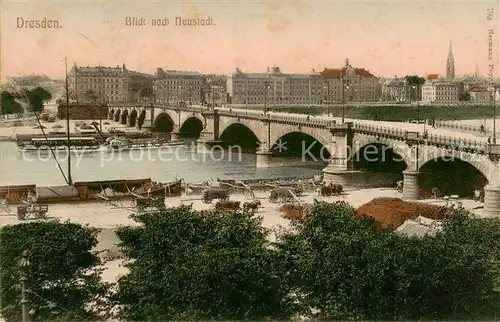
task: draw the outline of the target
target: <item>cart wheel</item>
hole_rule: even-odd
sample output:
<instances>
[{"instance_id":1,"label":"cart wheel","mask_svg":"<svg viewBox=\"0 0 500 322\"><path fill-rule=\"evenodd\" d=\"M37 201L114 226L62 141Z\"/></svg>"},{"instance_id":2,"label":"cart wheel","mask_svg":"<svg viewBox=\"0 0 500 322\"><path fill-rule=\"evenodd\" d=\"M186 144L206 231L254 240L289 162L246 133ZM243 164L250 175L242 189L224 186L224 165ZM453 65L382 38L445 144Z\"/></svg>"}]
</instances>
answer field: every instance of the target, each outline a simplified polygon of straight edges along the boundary
<instances>
[{"instance_id":1,"label":"cart wheel","mask_svg":"<svg viewBox=\"0 0 500 322\"><path fill-rule=\"evenodd\" d=\"M267 200L271 203L276 203L277 202L277 198L273 198L271 197Z\"/></svg>"},{"instance_id":2,"label":"cart wheel","mask_svg":"<svg viewBox=\"0 0 500 322\"><path fill-rule=\"evenodd\" d=\"M203 203L207 204L211 203L212 200L207 198L203 198L202 201Z\"/></svg>"},{"instance_id":3,"label":"cart wheel","mask_svg":"<svg viewBox=\"0 0 500 322\"><path fill-rule=\"evenodd\" d=\"M26 219L26 215L24 214L18 214L17 216L19 220L25 220Z\"/></svg>"}]
</instances>

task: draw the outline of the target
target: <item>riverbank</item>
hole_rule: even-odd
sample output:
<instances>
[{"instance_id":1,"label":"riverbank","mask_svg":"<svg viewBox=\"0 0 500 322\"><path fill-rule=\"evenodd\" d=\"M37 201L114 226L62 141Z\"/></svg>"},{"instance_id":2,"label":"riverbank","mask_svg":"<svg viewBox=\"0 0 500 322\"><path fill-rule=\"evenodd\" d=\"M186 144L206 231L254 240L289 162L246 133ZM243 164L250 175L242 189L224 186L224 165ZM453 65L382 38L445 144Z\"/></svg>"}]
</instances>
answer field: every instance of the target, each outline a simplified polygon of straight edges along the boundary
<instances>
[{"instance_id":1,"label":"riverbank","mask_svg":"<svg viewBox=\"0 0 500 322\"><path fill-rule=\"evenodd\" d=\"M104 281L114 282L121 276L127 274L127 270L123 265L115 231L120 227L127 226L139 226L130 216L136 211L131 201L123 201L121 202L105 202L89 204L64 204L50 205L48 215L49 219L56 219L62 222L69 221L102 229L97 237L99 242L95 249L97 251L103 251L98 255L106 261L103 276ZM303 203L313 203L315 199L331 202L336 201L344 201L357 208L377 197L392 197L401 198L401 194L394 189L362 189L358 190L347 190L342 196L326 197L320 197L312 193L299 197ZM255 215L262 217L262 226L268 228L288 227L290 221L284 218L279 210L281 203L273 204L268 201L269 192L257 192L256 197L263 203ZM193 209L200 210L213 209L214 204L206 204L201 201L199 196L182 196L165 199L167 207L175 207L183 204L188 205L192 203ZM26 222L17 219L15 206L3 206L0 210L0 227ZM461 200L466 208L481 216L481 210L474 209L481 204L468 200ZM231 200L244 202L249 200L242 195L232 195ZM444 205L444 200L421 200L420 202ZM274 240L274 236L270 235L271 240Z\"/></svg>"},{"instance_id":2,"label":"riverbank","mask_svg":"<svg viewBox=\"0 0 500 322\"><path fill-rule=\"evenodd\" d=\"M282 108L271 108L270 111L317 115L322 115L328 110L336 117L341 117L343 112L346 118L357 119L405 122L409 120L419 119L452 120L468 120L489 118L493 118L493 109L491 105L465 106L418 106L414 105L410 106L406 105L373 105L369 106L363 105L356 106L350 105L342 106L336 105L329 107L325 106Z\"/></svg>"},{"instance_id":3,"label":"riverbank","mask_svg":"<svg viewBox=\"0 0 500 322\"><path fill-rule=\"evenodd\" d=\"M33 118L28 119L0 121L0 141L16 141L16 135L44 135L38 125L38 122ZM57 120L54 122L41 121L42 126L45 126L44 130L47 135L51 132L57 131L65 133L67 127L66 120ZM137 129L115 122L107 120L103 120L102 129L105 133L112 129L120 130L126 132L137 132ZM91 124L93 120L70 120L70 133L73 137L82 135L74 130L77 124Z\"/></svg>"}]
</instances>

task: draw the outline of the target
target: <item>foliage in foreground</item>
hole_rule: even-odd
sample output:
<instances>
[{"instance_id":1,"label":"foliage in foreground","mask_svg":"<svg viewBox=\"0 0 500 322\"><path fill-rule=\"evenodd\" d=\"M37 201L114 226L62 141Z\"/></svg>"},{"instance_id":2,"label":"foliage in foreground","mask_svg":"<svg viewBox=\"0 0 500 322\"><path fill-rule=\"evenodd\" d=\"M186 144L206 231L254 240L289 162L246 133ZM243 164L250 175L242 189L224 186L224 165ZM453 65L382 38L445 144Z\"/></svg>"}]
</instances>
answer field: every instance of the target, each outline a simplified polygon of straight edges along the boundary
<instances>
[{"instance_id":1,"label":"foliage in foreground","mask_svg":"<svg viewBox=\"0 0 500 322\"><path fill-rule=\"evenodd\" d=\"M123 228L117 232L126 256L135 260L128 264L131 273L119 279L117 301L123 306L122 317L128 320L246 320L285 319L291 316L293 311L289 292L282 283L282 264L277 260L275 251L268 246L266 229L261 226L261 220L246 213L227 213L212 211L194 211L187 207L169 209L164 213L141 215L134 217L143 226Z\"/></svg>"},{"instance_id":2,"label":"foliage in foreground","mask_svg":"<svg viewBox=\"0 0 500 322\"><path fill-rule=\"evenodd\" d=\"M117 305L121 308L120 317L129 320L287 320L299 314L310 315L310 307L320 309L319 317L329 319L400 320L483 319L498 320L500 298L498 288L500 249L500 221L496 219L476 219L461 209L451 211L446 215L443 232L434 237L414 238L402 237L375 224L372 218L359 218L351 206L344 203L329 204L319 203L312 207L308 215L291 223L291 228L278 233L276 242L268 243L269 231L261 226L261 220L246 213L223 213L215 211L194 211L187 207L172 208L160 213L134 216L141 226L121 228L117 233L131 272L119 280L112 301L106 301L108 286L100 280L98 273L84 273L98 268L100 261L90 251L97 243L94 229L73 224L52 222L21 224L0 229L2 241L0 245L2 313L8 320L20 320L20 298L18 261L23 250L30 250L29 289L30 308L35 308L34 320L89 320L102 318ZM89 303L93 303L94 311L89 311Z\"/></svg>"},{"instance_id":3,"label":"foliage in foreground","mask_svg":"<svg viewBox=\"0 0 500 322\"><path fill-rule=\"evenodd\" d=\"M6 91L2 91L0 95L0 113L1 115L6 114L16 114L23 113L23 108L20 103L15 100L15 98L10 92Z\"/></svg>"},{"instance_id":4,"label":"foliage in foreground","mask_svg":"<svg viewBox=\"0 0 500 322\"><path fill-rule=\"evenodd\" d=\"M98 230L76 224L52 221L25 223L0 228L0 274L1 312L4 318L11 321L20 321L22 312L20 301L21 297L19 264L23 251L27 251L29 264L26 270L29 306L32 311L31 319L35 321L62 320L101 320L106 317L106 313L109 309L109 303L105 301L108 285L101 281L99 268L100 262L99 258L90 252L97 243L96 235Z\"/></svg>"},{"instance_id":5,"label":"foliage in foreground","mask_svg":"<svg viewBox=\"0 0 500 322\"><path fill-rule=\"evenodd\" d=\"M41 113L44 108L44 102L48 101L52 99L52 94L44 88L40 87L36 87L35 89L29 90L26 89L22 90L21 95L29 104L31 111L37 113Z\"/></svg>"},{"instance_id":6,"label":"foliage in foreground","mask_svg":"<svg viewBox=\"0 0 500 322\"><path fill-rule=\"evenodd\" d=\"M461 319L496 318L499 311L499 294L495 289L495 277L499 276L498 263L500 256L500 220L488 220L471 218L463 209L455 210L446 218L443 232L434 237L416 238L401 237L390 231L378 228L370 218L356 219L354 208L346 204L331 205L322 203L314 207L311 214L303 219L292 223L292 229L282 232L278 244L283 258L287 258L289 274L285 282L303 296L302 301L305 307L313 307L321 310L321 316L331 319L405 320L410 319Z\"/></svg>"}]
</instances>

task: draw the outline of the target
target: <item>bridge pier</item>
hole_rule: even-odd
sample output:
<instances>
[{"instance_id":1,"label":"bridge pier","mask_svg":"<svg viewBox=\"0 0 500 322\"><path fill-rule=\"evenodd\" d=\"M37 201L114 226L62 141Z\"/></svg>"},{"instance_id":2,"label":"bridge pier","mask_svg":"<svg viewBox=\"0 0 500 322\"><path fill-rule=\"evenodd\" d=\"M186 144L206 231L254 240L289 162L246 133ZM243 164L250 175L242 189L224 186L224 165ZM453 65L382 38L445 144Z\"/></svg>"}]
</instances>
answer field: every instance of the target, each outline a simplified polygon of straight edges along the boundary
<instances>
[{"instance_id":1,"label":"bridge pier","mask_svg":"<svg viewBox=\"0 0 500 322\"><path fill-rule=\"evenodd\" d=\"M259 168L266 168L271 167L272 163L272 160L271 160L273 156L272 152L267 149L261 149L263 150L258 150L256 153L256 167Z\"/></svg>"},{"instance_id":2,"label":"bridge pier","mask_svg":"<svg viewBox=\"0 0 500 322\"><path fill-rule=\"evenodd\" d=\"M172 141L176 141L180 140L180 132L176 131L172 131L171 133L170 131L170 140Z\"/></svg>"},{"instance_id":3,"label":"bridge pier","mask_svg":"<svg viewBox=\"0 0 500 322\"><path fill-rule=\"evenodd\" d=\"M136 123L136 118L129 115L128 117L127 115L127 127L135 127Z\"/></svg>"},{"instance_id":4,"label":"bridge pier","mask_svg":"<svg viewBox=\"0 0 500 322\"><path fill-rule=\"evenodd\" d=\"M484 189L485 193L484 206L483 211L485 215L492 216L496 216L500 215L500 186L491 185L487 185Z\"/></svg>"},{"instance_id":5,"label":"bridge pier","mask_svg":"<svg viewBox=\"0 0 500 322\"><path fill-rule=\"evenodd\" d=\"M417 171L416 171L407 170L403 171L403 199L408 200L418 200L419 198L419 194L420 190L418 182L418 178L419 172Z\"/></svg>"},{"instance_id":6,"label":"bridge pier","mask_svg":"<svg viewBox=\"0 0 500 322\"><path fill-rule=\"evenodd\" d=\"M210 148L208 144L209 142L213 142L215 138L214 132L206 131L207 130L203 130L200 134L200 138L196 141L196 149L197 153L208 153L210 152Z\"/></svg>"}]
</instances>

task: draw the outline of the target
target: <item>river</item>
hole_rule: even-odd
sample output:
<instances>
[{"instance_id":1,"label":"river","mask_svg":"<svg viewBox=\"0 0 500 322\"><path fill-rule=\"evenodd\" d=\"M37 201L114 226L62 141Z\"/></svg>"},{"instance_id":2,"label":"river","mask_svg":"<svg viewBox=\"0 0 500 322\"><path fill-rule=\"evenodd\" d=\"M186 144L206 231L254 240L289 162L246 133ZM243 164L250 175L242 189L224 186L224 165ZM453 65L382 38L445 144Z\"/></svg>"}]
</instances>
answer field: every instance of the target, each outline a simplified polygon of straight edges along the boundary
<instances>
[{"instance_id":1,"label":"river","mask_svg":"<svg viewBox=\"0 0 500 322\"><path fill-rule=\"evenodd\" d=\"M323 165L303 162L299 159L292 160L294 166L290 166L290 160L278 158L273 159L274 166L269 168L256 168L256 155L243 153L223 151L216 151L212 153L197 153L192 142L187 142L185 146L176 147L169 150L134 151L114 153L101 152L71 153L72 175L73 181L82 181L150 178L156 181L166 182L178 178L182 178L187 182L197 182L205 180L226 179L246 179L303 176L311 177L319 172ZM14 142L0 142L0 185L19 185L24 184L51 185L64 185L65 181L50 151L39 152L21 152ZM67 153L61 151L56 155L64 172L67 173Z\"/></svg>"}]
</instances>

